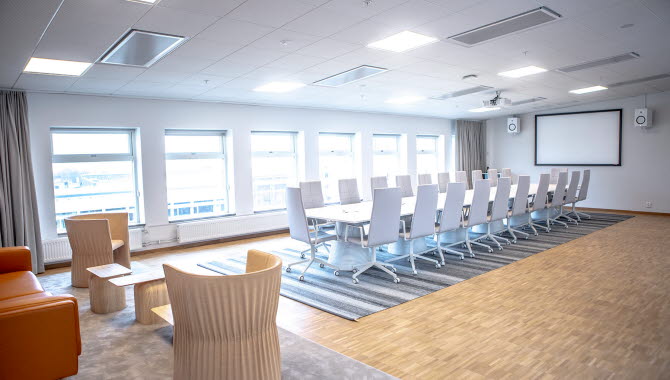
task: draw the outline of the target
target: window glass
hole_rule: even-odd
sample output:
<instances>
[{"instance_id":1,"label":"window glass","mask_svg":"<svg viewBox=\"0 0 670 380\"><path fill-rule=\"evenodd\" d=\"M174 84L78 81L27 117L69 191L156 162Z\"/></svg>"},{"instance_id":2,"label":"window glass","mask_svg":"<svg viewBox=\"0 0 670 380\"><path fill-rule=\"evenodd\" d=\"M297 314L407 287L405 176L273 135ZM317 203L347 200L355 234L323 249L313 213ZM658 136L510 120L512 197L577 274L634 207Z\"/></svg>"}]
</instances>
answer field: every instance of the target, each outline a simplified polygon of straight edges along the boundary
<instances>
[{"instance_id":1,"label":"window glass","mask_svg":"<svg viewBox=\"0 0 670 380\"><path fill-rule=\"evenodd\" d=\"M281 209L285 209L285 191L288 186L297 186L298 172L296 149L296 140L297 134L293 132L252 132L251 136L252 158L252 177L254 208L255 212Z\"/></svg>"},{"instance_id":2,"label":"window glass","mask_svg":"<svg viewBox=\"0 0 670 380\"><path fill-rule=\"evenodd\" d=\"M354 134L324 133L319 133L319 168L325 203L332 203L339 202L339 184L339 179L356 178L356 170L355 157L353 147Z\"/></svg>"}]
</instances>

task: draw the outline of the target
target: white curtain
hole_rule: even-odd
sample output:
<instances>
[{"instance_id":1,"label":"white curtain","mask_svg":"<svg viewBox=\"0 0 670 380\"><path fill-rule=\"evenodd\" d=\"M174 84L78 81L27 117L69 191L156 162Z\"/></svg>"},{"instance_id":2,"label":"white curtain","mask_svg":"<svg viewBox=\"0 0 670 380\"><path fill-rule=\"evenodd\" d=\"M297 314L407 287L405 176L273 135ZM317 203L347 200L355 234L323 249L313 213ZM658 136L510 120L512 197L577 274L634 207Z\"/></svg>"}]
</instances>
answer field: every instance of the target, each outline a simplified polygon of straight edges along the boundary
<instances>
[{"instance_id":1,"label":"white curtain","mask_svg":"<svg viewBox=\"0 0 670 380\"><path fill-rule=\"evenodd\" d=\"M465 171L468 179L469 188L472 188L474 184L471 183L471 174L473 170L479 170L486 171L486 124L482 121L456 120L456 146L457 170Z\"/></svg>"}]
</instances>

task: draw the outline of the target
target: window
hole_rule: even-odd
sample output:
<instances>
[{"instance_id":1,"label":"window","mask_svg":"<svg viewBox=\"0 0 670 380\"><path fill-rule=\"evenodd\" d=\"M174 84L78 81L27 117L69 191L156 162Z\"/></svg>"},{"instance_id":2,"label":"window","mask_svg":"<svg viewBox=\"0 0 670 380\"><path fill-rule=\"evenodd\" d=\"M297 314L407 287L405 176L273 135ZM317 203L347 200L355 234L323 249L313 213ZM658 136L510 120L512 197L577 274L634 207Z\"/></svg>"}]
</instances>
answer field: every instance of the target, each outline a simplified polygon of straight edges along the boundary
<instances>
[{"instance_id":1,"label":"window","mask_svg":"<svg viewBox=\"0 0 670 380\"><path fill-rule=\"evenodd\" d=\"M221 131L185 131L167 130L165 137L166 165L166 174L168 205L168 221L175 221L198 218L219 216L229 214L229 198L228 175L226 155L226 133Z\"/></svg>"},{"instance_id":2,"label":"window","mask_svg":"<svg viewBox=\"0 0 670 380\"><path fill-rule=\"evenodd\" d=\"M339 201L339 188L338 183L339 179L352 178L356 178L356 173L354 149L354 134L340 133L319 133L319 169L324 195L324 199L326 203L333 203Z\"/></svg>"},{"instance_id":3,"label":"window","mask_svg":"<svg viewBox=\"0 0 670 380\"><path fill-rule=\"evenodd\" d=\"M373 135L373 176L382 176L398 174L401 170L400 136L401 135Z\"/></svg>"},{"instance_id":4,"label":"window","mask_svg":"<svg viewBox=\"0 0 670 380\"><path fill-rule=\"evenodd\" d=\"M296 146L297 133L289 132L251 132L252 161L252 175L254 208L255 212L281 209L285 209L285 189L291 185L297 185L298 173Z\"/></svg>"},{"instance_id":5,"label":"window","mask_svg":"<svg viewBox=\"0 0 670 380\"><path fill-rule=\"evenodd\" d=\"M129 224L134 225L140 222L134 135L133 130L107 129L59 129L51 129L53 179L57 232L66 233L64 219L74 215L101 212L129 212Z\"/></svg>"},{"instance_id":6,"label":"window","mask_svg":"<svg viewBox=\"0 0 670 380\"><path fill-rule=\"evenodd\" d=\"M438 136L417 135L416 139L417 151L417 174L430 174L436 179L436 174L439 170Z\"/></svg>"}]
</instances>

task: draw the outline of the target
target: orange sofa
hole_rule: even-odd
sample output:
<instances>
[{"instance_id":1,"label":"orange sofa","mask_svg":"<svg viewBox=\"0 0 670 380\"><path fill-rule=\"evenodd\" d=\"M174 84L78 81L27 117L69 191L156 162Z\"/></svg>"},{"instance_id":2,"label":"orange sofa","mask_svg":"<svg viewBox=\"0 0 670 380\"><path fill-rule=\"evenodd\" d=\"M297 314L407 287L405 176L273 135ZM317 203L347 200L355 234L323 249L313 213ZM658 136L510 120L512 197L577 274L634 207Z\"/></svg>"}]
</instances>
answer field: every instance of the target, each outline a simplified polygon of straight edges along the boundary
<instances>
[{"instance_id":1,"label":"orange sofa","mask_svg":"<svg viewBox=\"0 0 670 380\"><path fill-rule=\"evenodd\" d=\"M31 271L31 255L28 247L0 248L0 379L57 379L73 375L78 372L78 357L81 353L81 344L77 300L71 295L53 295L44 291L36 277Z\"/></svg>"}]
</instances>

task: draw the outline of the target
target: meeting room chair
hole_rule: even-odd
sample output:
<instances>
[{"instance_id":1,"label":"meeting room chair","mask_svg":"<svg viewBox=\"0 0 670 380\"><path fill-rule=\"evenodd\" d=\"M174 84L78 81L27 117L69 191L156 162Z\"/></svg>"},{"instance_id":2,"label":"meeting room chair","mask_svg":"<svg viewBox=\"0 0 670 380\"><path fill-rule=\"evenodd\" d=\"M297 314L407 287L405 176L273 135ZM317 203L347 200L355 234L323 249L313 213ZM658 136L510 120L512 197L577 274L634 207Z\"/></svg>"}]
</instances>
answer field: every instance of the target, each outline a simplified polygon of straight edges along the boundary
<instances>
[{"instance_id":1,"label":"meeting room chair","mask_svg":"<svg viewBox=\"0 0 670 380\"><path fill-rule=\"evenodd\" d=\"M491 185L491 187L496 187L498 182L498 170L496 169L489 169L488 172L488 179Z\"/></svg>"},{"instance_id":2,"label":"meeting room chair","mask_svg":"<svg viewBox=\"0 0 670 380\"><path fill-rule=\"evenodd\" d=\"M483 179L475 182L474 186L472 202L470 208L467 218L464 222L464 227L467 227L465 244L470 254L470 257L475 257L471 245L474 244L486 248L488 252L493 252L493 250L490 246L480 242L488 236L485 234L479 236L474 239L470 239L470 231L477 233L472 231L473 227L486 224L488 223L488 213L491 187L489 181Z\"/></svg>"},{"instance_id":3,"label":"meeting room chair","mask_svg":"<svg viewBox=\"0 0 670 380\"><path fill-rule=\"evenodd\" d=\"M565 210L565 206L576 203L577 192L580 176L580 171L573 171L570 175L570 182L565 193L565 196L559 209L559 215L553 218L555 222L560 218L565 218L566 220L575 224L578 224L578 220L571 218Z\"/></svg>"},{"instance_id":4,"label":"meeting room chair","mask_svg":"<svg viewBox=\"0 0 670 380\"><path fill-rule=\"evenodd\" d=\"M512 238L513 243L517 243L517 238L516 234L520 234L528 240L529 234L519 229L520 228L526 227L530 225L528 206L528 200L530 184L530 176L520 175L517 182L516 191L508 217L506 222L507 232Z\"/></svg>"},{"instance_id":5,"label":"meeting room chair","mask_svg":"<svg viewBox=\"0 0 670 380\"><path fill-rule=\"evenodd\" d=\"M443 173L438 173L438 180L439 192L442 193L446 193L448 183L450 183L450 176L448 172L441 172Z\"/></svg>"},{"instance_id":6,"label":"meeting room chair","mask_svg":"<svg viewBox=\"0 0 670 380\"><path fill-rule=\"evenodd\" d=\"M471 174L471 182L472 186L478 181L483 179L483 175L482 170L473 170Z\"/></svg>"},{"instance_id":7,"label":"meeting room chair","mask_svg":"<svg viewBox=\"0 0 670 380\"><path fill-rule=\"evenodd\" d=\"M498 185L496 188L496 193L489 217L488 216L487 231L485 238L495 243L500 251L503 249L500 243L500 240L504 241L506 244L510 244L509 239L496 235L507 230L504 224L504 220L507 219L509 207L508 206L510 196L511 182L511 178L502 178L498 180ZM494 230L491 228L501 227Z\"/></svg>"},{"instance_id":8,"label":"meeting room chair","mask_svg":"<svg viewBox=\"0 0 670 380\"><path fill-rule=\"evenodd\" d=\"M567 172L560 172L559 177L550 201L549 200L546 214L547 218L545 222L550 228L552 224L557 223L562 225L566 228L568 227L567 223L557 220L554 216L560 213L560 209L563 205L564 201L566 188L567 184L568 174Z\"/></svg>"},{"instance_id":9,"label":"meeting room chair","mask_svg":"<svg viewBox=\"0 0 670 380\"><path fill-rule=\"evenodd\" d=\"M371 177L371 194L374 195L374 190L378 188L388 188L388 180L386 176L377 176L375 177Z\"/></svg>"},{"instance_id":10,"label":"meeting room chair","mask_svg":"<svg viewBox=\"0 0 670 380\"><path fill-rule=\"evenodd\" d=\"M338 185L340 201L341 205L360 203L361 201L357 184L357 178L352 178L350 179L341 179L338 181Z\"/></svg>"},{"instance_id":11,"label":"meeting room chair","mask_svg":"<svg viewBox=\"0 0 670 380\"><path fill-rule=\"evenodd\" d=\"M432 175L430 174L419 174L418 177L418 185L425 185L432 184ZM417 192L418 194L418 189Z\"/></svg>"},{"instance_id":12,"label":"meeting room chair","mask_svg":"<svg viewBox=\"0 0 670 380\"><path fill-rule=\"evenodd\" d=\"M553 168L552 167L551 172L550 184L557 184L560 171L561 172L568 172L568 168Z\"/></svg>"},{"instance_id":13,"label":"meeting room chair","mask_svg":"<svg viewBox=\"0 0 670 380\"><path fill-rule=\"evenodd\" d=\"M348 238L353 242L359 243L362 248L367 248L369 252L370 261L362 266L355 268L355 272L352 278L354 285L359 283L358 277L371 268L377 268L392 276L394 283L400 283L399 277L395 274L396 270L394 266L377 260L376 253L376 248L388 244L396 243L399 239L398 232L400 228L401 202L402 202L401 189L397 188L379 188L374 190L371 218L367 235L364 233L364 229L360 226L347 226L347 228L357 228L360 232L359 236Z\"/></svg>"},{"instance_id":14,"label":"meeting room chair","mask_svg":"<svg viewBox=\"0 0 670 380\"><path fill-rule=\"evenodd\" d=\"M576 211L575 207L576 203L586 200L589 186L590 178L590 169L583 170L583 176L581 184L579 188L578 195L576 199L572 204L571 210L569 214L574 214L578 221L581 221L580 215L581 215L589 219L592 217L590 215L585 213Z\"/></svg>"},{"instance_id":15,"label":"meeting room chair","mask_svg":"<svg viewBox=\"0 0 670 380\"><path fill-rule=\"evenodd\" d=\"M310 230L304 208L300 188L287 187L286 191L286 201L289 229L290 236L294 239L305 243L309 245L308 249L301 252L301 260L288 264L286 268L286 272L291 272L291 267L300 264L307 262L306 266L299 277L299 281L304 281L304 275L311 265L315 262L319 264L321 268L326 266L335 270L335 275L339 275L339 267L333 265L315 256L319 246L326 247L325 243L337 239L337 235L333 234L329 234L319 230L313 231ZM310 258L304 258L304 253L310 251Z\"/></svg>"},{"instance_id":16,"label":"meeting room chair","mask_svg":"<svg viewBox=\"0 0 670 380\"><path fill-rule=\"evenodd\" d=\"M412 197L414 196L414 192L412 186L411 180L411 176L409 175L397 175L396 178L396 187L400 188L402 196L403 197Z\"/></svg>"},{"instance_id":17,"label":"meeting room chair","mask_svg":"<svg viewBox=\"0 0 670 380\"><path fill-rule=\"evenodd\" d=\"M278 330L276 323L281 281L281 259L275 255L251 249L247 254L246 273L221 276L201 275L185 272L169 264L162 264L174 320L173 338L174 380L198 379L281 379L281 357Z\"/></svg>"},{"instance_id":18,"label":"meeting room chair","mask_svg":"<svg viewBox=\"0 0 670 380\"><path fill-rule=\"evenodd\" d=\"M467 175L465 171L456 171L455 173L455 177L454 182L462 183L466 183L466 187L468 186L467 183L468 185Z\"/></svg>"},{"instance_id":19,"label":"meeting room chair","mask_svg":"<svg viewBox=\"0 0 670 380\"><path fill-rule=\"evenodd\" d=\"M550 176L548 173L540 174L540 177L536 191L536 193L529 206L529 222L528 226L534 231L534 235L538 235L536 227L541 228L548 232L550 231L550 225L543 226L535 222L543 221L546 220L547 198Z\"/></svg>"},{"instance_id":20,"label":"meeting room chair","mask_svg":"<svg viewBox=\"0 0 670 380\"><path fill-rule=\"evenodd\" d=\"M501 175L501 177L505 177L512 178L512 172L510 168L502 168Z\"/></svg>"},{"instance_id":21,"label":"meeting room chair","mask_svg":"<svg viewBox=\"0 0 670 380\"><path fill-rule=\"evenodd\" d=\"M450 248L459 244L464 244L466 239L461 239L462 233L467 233L467 229L463 230L462 222L463 220L463 207L466 190L466 183L454 182L456 183L449 183L447 187L444 206L440 215L438 227L436 225L436 241L441 261L441 265L445 264L443 253L453 254L459 256L464 259L463 253Z\"/></svg>"},{"instance_id":22,"label":"meeting room chair","mask_svg":"<svg viewBox=\"0 0 670 380\"><path fill-rule=\"evenodd\" d=\"M308 181L300 182L299 185L303 201L303 205L305 209L317 208L325 206L324 198L322 190L322 185L320 180L316 180L314 181ZM330 228L334 228L334 223L329 223L325 220L310 218L307 219L311 229L312 227L315 231ZM328 250L328 245L324 245L324 249Z\"/></svg>"},{"instance_id":23,"label":"meeting room chair","mask_svg":"<svg viewBox=\"0 0 670 380\"><path fill-rule=\"evenodd\" d=\"M433 252L437 249L426 245L426 237L435 235L435 216L437 212L437 203L439 191L437 185L429 184L427 185L418 185L414 212L409 226L407 226L401 221L402 230L400 234L400 239L402 243L397 245L407 252L386 261L388 263L402 259L409 258L413 275L417 274L415 259L421 259L427 261L432 262L436 268L440 268L441 264L437 260L423 256L424 253Z\"/></svg>"},{"instance_id":24,"label":"meeting room chair","mask_svg":"<svg viewBox=\"0 0 670 380\"><path fill-rule=\"evenodd\" d=\"M69 243L72 250L72 260L71 281L73 287L88 288L90 275L87 268L108 264L116 263L130 269L130 253L129 244L128 213L119 212L117 213L97 213L77 215L66 218L65 223Z\"/></svg>"}]
</instances>

